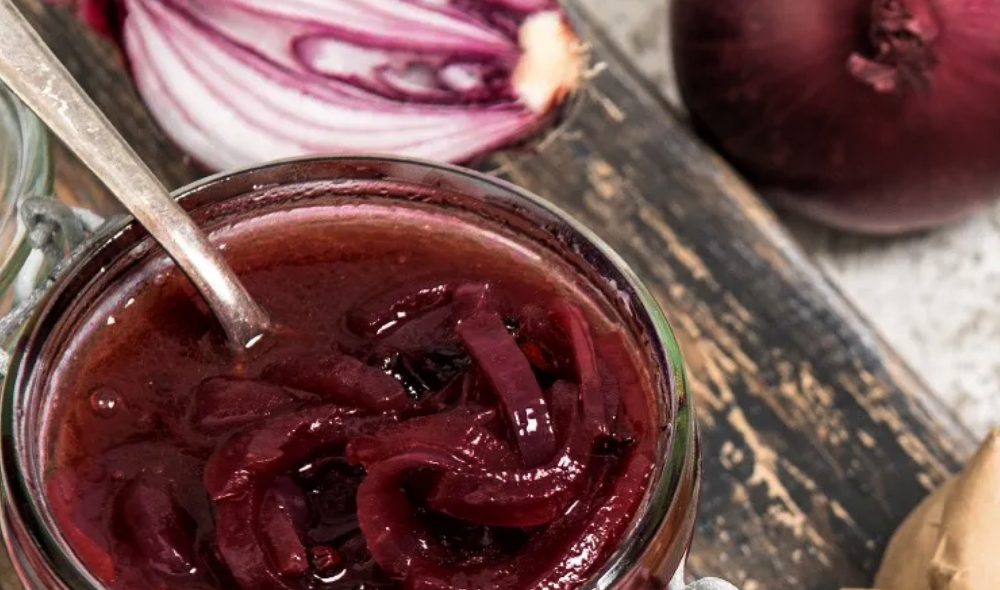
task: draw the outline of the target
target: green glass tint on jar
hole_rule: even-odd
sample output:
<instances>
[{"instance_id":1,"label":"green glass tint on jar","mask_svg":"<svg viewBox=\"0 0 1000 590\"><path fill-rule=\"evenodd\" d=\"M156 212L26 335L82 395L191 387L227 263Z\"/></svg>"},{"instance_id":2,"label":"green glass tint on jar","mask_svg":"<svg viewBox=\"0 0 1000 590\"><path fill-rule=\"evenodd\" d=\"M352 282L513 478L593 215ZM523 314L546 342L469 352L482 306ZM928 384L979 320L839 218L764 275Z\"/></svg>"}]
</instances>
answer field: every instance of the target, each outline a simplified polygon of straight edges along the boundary
<instances>
[{"instance_id":1,"label":"green glass tint on jar","mask_svg":"<svg viewBox=\"0 0 1000 590\"><path fill-rule=\"evenodd\" d=\"M52 170L47 133L41 123L0 83L0 315L4 314L34 289L45 269L40 268L29 276L21 274L26 264L35 263L38 255L32 255L32 248L26 237L26 228L19 216L21 203L30 198L47 196L52 190Z\"/></svg>"},{"instance_id":2,"label":"green glass tint on jar","mask_svg":"<svg viewBox=\"0 0 1000 590\"><path fill-rule=\"evenodd\" d=\"M65 201L54 195L54 164L51 147L52 140L42 123L0 83L0 319L0 348L8 350L12 344L11 338L47 285L58 263L104 222L104 216L119 212L117 204L103 195L84 192L64 195Z\"/></svg>"}]
</instances>

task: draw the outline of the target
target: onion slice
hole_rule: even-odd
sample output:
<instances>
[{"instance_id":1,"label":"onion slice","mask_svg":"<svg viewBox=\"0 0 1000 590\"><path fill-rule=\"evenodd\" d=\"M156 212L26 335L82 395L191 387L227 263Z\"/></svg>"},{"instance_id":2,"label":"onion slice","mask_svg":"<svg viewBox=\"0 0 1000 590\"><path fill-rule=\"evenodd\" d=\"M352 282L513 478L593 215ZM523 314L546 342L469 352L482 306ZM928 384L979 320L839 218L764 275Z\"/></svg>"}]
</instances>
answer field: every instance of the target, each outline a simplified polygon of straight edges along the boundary
<instances>
[{"instance_id":1,"label":"onion slice","mask_svg":"<svg viewBox=\"0 0 1000 590\"><path fill-rule=\"evenodd\" d=\"M565 301L561 301L554 306L554 315L566 334L571 344L574 365L580 388L580 395L584 419L595 438L606 437L610 434L608 411L605 406L604 385L602 381L593 340L582 311L575 306Z\"/></svg>"},{"instance_id":2,"label":"onion slice","mask_svg":"<svg viewBox=\"0 0 1000 590\"><path fill-rule=\"evenodd\" d=\"M542 465L556 453L556 441L546 401L529 363L513 338L508 332L499 316L485 312L480 312L461 322L456 330L474 360L500 399L525 466L530 469Z\"/></svg>"},{"instance_id":3,"label":"onion slice","mask_svg":"<svg viewBox=\"0 0 1000 590\"><path fill-rule=\"evenodd\" d=\"M564 447L546 464L527 471L495 468L458 471L451 471L442 475L427 500L428 507L456 518L477 524L508 527L529 527L548 524L565 512L566 507L584 484L586 468L594 438L577 415L579 393L575 385L560 380L554 384L550 396L555 400L567 402L565 411L560 414L563 419Z\"/></svg>"},{"instance_id":4,"label":"onion slice","mask_svg":"<svg viewBox=\"0 0 1000 590\"><path fill-rule=\"evenodd\" d=\"M423 451L400 455L371 466L358 491L357 504L359 525L374 559L390 576L404 579L415 562L440 562L443 551L433 534L418 522L415 509L408 500L403 485L407 477L417 470L449 471L461 468L464 463L446 451L428 449Z\"/></svg>"},{"instance_id":5,"label":"onion slice","mask_svg":"<svg viewBox=\"0 0 1000 590\"><path fill-rule=\"evenodd\" d=\"M405 409L409 402L408 395L400 383L379 369L365 364L352 357L333 352L302 355L268 366L262 374L262 379L284 386L320 395L326 400L344 406L360 407L377 412L387 412Z\"/></svg>"},{"instance_id":6,"label":"onion slice","mask_svg":"<svg viewBox=\"0 0 1000 590\"><path fill-rule=\"evenodd\" d=\"M165 574L177 576L189 573L195 566L194 543L195 521L178 503L172 481L162 476L144 472L126 484L117 497L116 503L117 521L130 543L151 568Z\"/></svg>"}]
</instances>

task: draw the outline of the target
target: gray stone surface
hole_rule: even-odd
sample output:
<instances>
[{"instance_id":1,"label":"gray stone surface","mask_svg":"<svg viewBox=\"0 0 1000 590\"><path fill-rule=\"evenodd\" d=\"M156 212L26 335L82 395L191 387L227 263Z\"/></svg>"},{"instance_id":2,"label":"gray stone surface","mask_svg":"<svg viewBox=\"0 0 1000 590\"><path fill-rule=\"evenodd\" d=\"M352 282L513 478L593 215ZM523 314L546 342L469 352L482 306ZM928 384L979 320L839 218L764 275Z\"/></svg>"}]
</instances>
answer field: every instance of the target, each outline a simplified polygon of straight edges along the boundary
<instances>
[{"instance_id":1,"label":"gray stone surface","mask_svg":"<svg viewBox=\"0 0 1000 590\"><path fill-rule=\"evenodd\" d=\"M982 434L1000 422L1000 204L966 221L922 236L886 240L863 238L825 231L796 219L787 220L794 233L834 282L879 329L889 343L903 355L976 433ZM605 24L615 41L660 88L674 105L679 103L670 65L667 35L668 0L576 0Z\"/></svg>"}]
</instances>

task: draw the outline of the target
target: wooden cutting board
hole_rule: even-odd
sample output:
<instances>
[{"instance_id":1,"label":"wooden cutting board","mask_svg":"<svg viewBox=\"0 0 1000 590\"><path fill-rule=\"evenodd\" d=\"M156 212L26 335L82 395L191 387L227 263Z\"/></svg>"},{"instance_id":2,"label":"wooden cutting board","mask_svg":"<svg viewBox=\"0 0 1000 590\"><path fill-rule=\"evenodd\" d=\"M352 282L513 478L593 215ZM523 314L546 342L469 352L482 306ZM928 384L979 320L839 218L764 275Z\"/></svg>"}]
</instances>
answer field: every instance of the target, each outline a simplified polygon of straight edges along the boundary
<instances>
[{"instance_id":1,"label":"wooden cutting board","mask_svg":"<svg viewBox=\"0 0 1000 590\"><path fill-rule=\"evenodd\" d=\"M835 590L869 583L889 535L911 508L930 490L952 473L971 449L970 436L804 256L755 194L684 126L585 13L580 25L606 69L592 80L582 104L564 130L534 154L504 154L490 164L509 179L553 201L591 227L623 255L658 298L682 340L703 432L705 476L700 516L689 565L695 574L727 577L747 590L782 589ZM86 32L61 10L44 7L39 0L21 2L48 42L158 174L171 188L187 183L199 174L153 123L135 95L111 47ZM60 192L99 191L100 187L63 154L58 166Z\"/></svg>"}]
</instances>

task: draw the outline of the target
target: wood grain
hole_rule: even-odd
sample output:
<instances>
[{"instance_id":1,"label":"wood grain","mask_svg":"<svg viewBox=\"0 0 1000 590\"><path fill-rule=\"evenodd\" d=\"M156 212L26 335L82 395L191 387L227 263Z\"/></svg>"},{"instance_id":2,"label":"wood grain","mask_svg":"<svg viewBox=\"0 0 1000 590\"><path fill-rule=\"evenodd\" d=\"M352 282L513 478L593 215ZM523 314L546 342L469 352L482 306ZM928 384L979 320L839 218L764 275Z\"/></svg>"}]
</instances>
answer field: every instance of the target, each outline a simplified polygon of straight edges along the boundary
<instances>
[{"instance_id":1,"label":"wood grain","mask_svg":"<svg viewBox=\"0 0 1000 590\"><path fill-rule=\"evenodd\" d=\"M624 256L658 298L682 340L703 429L706 474L698 530L689 565L697 574L726 576L749 590L780 588L827 590L868 584L890 533L906 514L931 489L953 472L973 446L968 434L796 248L771 213L729 168L695 139L644 80L624 61L585 14L580 24L607 70L591 81L584 103L571 121L535 155L500 155L493 164L509 179L555 202L592 228ZM105 45L82 31L64 14L44 7L36 0L23 0L40 30L141 154L170 186L179 186L199 174L153 124L128 85L120 65Z\"/></svg>"}]
</instances>

